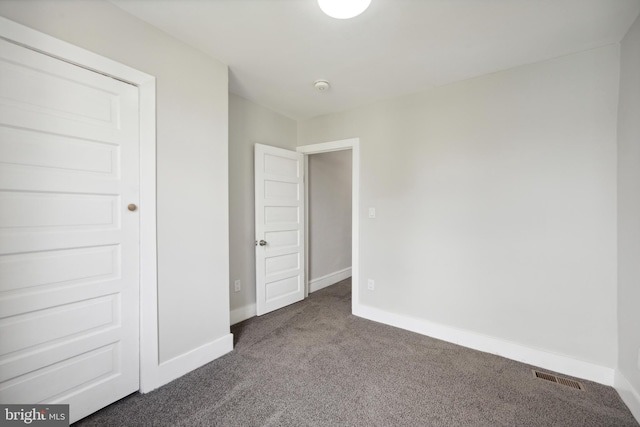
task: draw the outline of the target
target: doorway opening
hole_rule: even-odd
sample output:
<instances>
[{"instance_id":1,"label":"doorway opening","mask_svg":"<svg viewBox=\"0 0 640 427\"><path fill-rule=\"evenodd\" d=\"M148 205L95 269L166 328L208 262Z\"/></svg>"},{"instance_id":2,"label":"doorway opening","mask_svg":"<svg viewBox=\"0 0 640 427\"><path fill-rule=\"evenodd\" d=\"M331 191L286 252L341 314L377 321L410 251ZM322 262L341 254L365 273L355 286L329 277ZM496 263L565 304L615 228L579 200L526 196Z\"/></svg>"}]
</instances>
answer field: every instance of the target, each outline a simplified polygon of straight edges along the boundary
<instances>
[{"instance_id":1,"label":"doorway opening","mask_svg":"<svg viewBox=\"0 0 640 427\"><path fill-rule=\"evenodd\" d=\"M307 239L307 271L305 275L308 279L307 295L351 277L351 237L352 233L351 196L351 150L335 151L308 155L305 161L307 173L305 179L306 187Z\"/></svg>"},{"instance_id":2,"label":"doorway opening","mask_svg":"<svg viewBox=\"0 0 640 427\"><path fill-rule=\"evenodd\" d=\"M305 289L305 297L309 293L342 280L347 277L352 276L352 312L356 312L359 305L359 270L358 266L359 238L359 138L349 139L297 147L297 152L304 154L305 176ZM351 242L350 268L344 265L346 257L344 253L332 253L329 257L326 252L349 240L345 238L344 212L330 213L315 208L332 196L344 199L345 189L339 190L339 182L329 182L325 179L331 168L350 159L351 181L350 197L351 203L350 244ZM320 243L320 239L313 237L321 234L330 227L341 227L341 230L334 230L333 236ZM343 200L338 203L326 203L330 208L344 206ZM324 182L314 182L310 172L321 178ZM340 156L337 152L350 150L351 156ZM340 194L322 192L338 188ZM311 158L317 154L327 154L327 156ZM314 186L322 193L313 194Z\"/></svg>"}]
</instances>

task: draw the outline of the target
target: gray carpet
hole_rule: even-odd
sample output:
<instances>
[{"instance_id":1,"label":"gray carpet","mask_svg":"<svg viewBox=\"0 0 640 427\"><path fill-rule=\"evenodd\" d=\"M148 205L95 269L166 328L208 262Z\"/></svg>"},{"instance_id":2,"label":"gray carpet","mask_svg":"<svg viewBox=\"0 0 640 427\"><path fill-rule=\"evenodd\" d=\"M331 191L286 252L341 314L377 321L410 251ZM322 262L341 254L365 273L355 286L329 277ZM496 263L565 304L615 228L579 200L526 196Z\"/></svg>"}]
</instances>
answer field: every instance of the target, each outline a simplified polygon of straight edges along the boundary
<instances>
[{"instance_id":1,"label":"gray carpet","mask_svg":"<svg viewBox=\"0 0 640 427\"><path fill-rule=\"evenodd\" d=\"M134 394L76 423L83 426L296 426L639 426L613 388L585 381L586 392L533 378L530 366L355 317L350 314L350 279L310 295L307 300L261 317L248 320L231 328L237 343L233 352L149 394Z\"/></svg>"}]
</instances>

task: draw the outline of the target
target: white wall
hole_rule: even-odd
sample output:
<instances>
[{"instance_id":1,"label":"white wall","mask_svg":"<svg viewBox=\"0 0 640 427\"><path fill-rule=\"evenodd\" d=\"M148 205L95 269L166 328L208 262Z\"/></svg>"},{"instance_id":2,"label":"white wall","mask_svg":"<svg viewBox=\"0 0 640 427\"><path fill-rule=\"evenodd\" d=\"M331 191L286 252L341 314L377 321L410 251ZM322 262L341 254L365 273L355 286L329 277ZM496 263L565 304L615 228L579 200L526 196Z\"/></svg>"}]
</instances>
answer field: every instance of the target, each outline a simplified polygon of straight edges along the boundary
<instances>
[{"instance_id":1,"label":"white wall","mask_svg":"<svg viewBox=\"0 0 640 427\"><path fill-rule=\"evenodd\" d=\"M351 187L352 155L351 149L310 155L308 161L309 237L309 280L318 279L351 267L352 195Z\"/></svg>"},{"instance_id":2,"label":"white wall","mask_svg":"<svg viewBox=\"0 0 640 427\"><path fill-rule=\"evenodd\" d=\"M228 276L228 176L227 164L228 130L228 82L226 66L122 11L110 3L101 1L15 1L3 0L0 4L0 15L157 77L157 203L159 326L160 361L164 362L229 335Z\"/></svg>"},{"instance_id":3,"label":"white wall","mask_svg":"<svg viewBox=\"0 0 640 427\"><path fill-rule=\"evenodd\" d=\"M360 304L387 312L487 337L584 362L612 373L617 361L616 296L616 120L619 71L619 46L609 46L513 69L344 112L303 121L298 124L299 145L349 138L360 137L360 284ZM367 219L367 207L377 207L377 219ZM376 279L376 291L367 291L367 278Z\"/></svg>"},{"instance_id":4,"label":"white wall","mask_svg":"<svg viewBox=\"0 0 640 427\"><path fill-rule=\"evenodd\" d=\"M625 380L624 388L629 392L625 401L640 421L640 250L640 17L634 24L622 42L621 51L621 71L618 125L618 311L618 368Z\"/></svg>"},{"instance_id":5,"label":"white wall","mask_svg":"<svg viewBox=\"0 0 640 427\"><path fill-rule=\"evenodd\" d=\"M256 292L255 285L255 208L254 185L254 144L258 143L295 150L297 134L295 121L231 93L229 99L229 193L230 239L229 243L230 251L230 286L231 296L230 303L233 323L255 315ZM240 292L234 292L234 280L241 280L242 288Z\"/></svg>"}]
</instances>

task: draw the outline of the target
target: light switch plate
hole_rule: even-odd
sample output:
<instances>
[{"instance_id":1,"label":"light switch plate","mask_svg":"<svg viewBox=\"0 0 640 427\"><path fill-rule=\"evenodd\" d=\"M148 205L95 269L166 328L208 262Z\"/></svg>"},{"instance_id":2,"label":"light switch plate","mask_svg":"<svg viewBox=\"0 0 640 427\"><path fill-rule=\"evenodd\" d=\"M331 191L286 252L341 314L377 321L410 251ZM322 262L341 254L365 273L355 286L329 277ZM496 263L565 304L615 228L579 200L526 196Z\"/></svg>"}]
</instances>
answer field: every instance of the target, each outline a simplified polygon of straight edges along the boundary
<instances>
[{"instance_id":1,"label":"light switch plate","mask_svg":"<svg viewBox=\"0 0 640 427\"><path fill-rule=\"evenodd\" d=\"M375 283L373 279L368 279L368 290L375 290Z\"/></svg>"},{"instance_id":2,"label":"light switch plate","mask_svg":"<svg viewBox=\"0 0 640 427\"><path fill-rule=\"evenodd\" d=\"M376 218L376 208L374 207L369 207L368 212L368 217L371 218Z\"/></svg>"}]
</instances>

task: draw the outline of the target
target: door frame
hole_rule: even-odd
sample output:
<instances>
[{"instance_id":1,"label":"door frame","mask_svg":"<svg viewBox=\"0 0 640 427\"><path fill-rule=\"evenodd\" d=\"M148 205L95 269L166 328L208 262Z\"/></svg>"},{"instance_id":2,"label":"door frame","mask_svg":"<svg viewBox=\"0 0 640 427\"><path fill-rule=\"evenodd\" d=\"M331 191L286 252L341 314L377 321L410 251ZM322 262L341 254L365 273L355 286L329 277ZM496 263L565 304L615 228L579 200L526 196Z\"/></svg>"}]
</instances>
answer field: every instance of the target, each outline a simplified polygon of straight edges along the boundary
<instances>
[{"instance_id":1,"label":"door frame","mask_svg":"<svg viewBox=\"0 0 640 427\"><path fill-rule=\"evenodd\" d=\"M140 319L139 342L140 355L139 366L139 390L144 393L151 391L159 386L159 374L157 282L156 190L156 86L155 77L89 51L27 27L0 16L0 37L10 42L52 57L136 86L139 90L140 172L140 301L139 313Z\"/></svg>"},{"instance_id":2,"label":"door frame","mask_svg":"<svg viewBox=\"0 0 640 427\"><path fill-rule=\"evenodd\" d=\"M308 237L309 231L308 186L308 155L337 151L352 150L352 314L358 312L360 307L359 292L359 203L360 159L359 138L351 138L347 139L301 146L296 147L297 152L304 154L305 176L305 268L305 297L308 295L310 278L308 273L309 263L308 257L309 255L309 241Z\"/></svg>"}]
</instances>

